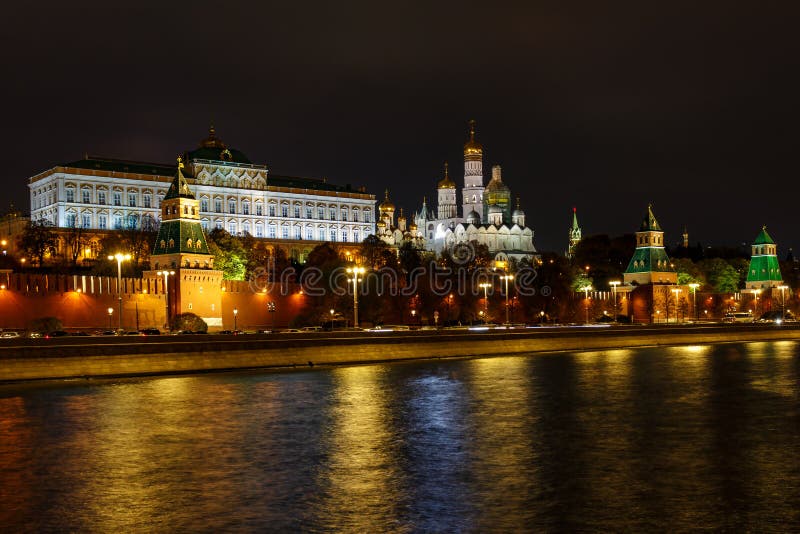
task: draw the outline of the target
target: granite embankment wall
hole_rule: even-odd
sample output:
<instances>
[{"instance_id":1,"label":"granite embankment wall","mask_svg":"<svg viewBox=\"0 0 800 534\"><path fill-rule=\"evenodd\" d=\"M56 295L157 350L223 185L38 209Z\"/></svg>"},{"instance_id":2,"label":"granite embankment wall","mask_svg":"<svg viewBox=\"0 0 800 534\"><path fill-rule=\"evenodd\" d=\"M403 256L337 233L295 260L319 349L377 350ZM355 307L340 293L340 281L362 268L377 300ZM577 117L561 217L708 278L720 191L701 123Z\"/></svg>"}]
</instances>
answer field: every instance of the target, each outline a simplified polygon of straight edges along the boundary
<instances>
[{"instance_id":1,"label":"granite embankment wall","mask_svg":"<svg viewBox=\"0 0 800 534\"><path fill-rule=\"evenodd\" d=\"M422 359L504 355L559 351L579 351L664 345L785 340L800 340L800 327L721 326L717 327L687 327L549 330L490 332L477 334L461 332L416 332L377 334L295 334L252 336L190 336L134 338L75 338L19 340L0 345L0 381L169 374L263 368L308 367L310 362L316 365L336 365Z\"/></svg>"}]
</instances>

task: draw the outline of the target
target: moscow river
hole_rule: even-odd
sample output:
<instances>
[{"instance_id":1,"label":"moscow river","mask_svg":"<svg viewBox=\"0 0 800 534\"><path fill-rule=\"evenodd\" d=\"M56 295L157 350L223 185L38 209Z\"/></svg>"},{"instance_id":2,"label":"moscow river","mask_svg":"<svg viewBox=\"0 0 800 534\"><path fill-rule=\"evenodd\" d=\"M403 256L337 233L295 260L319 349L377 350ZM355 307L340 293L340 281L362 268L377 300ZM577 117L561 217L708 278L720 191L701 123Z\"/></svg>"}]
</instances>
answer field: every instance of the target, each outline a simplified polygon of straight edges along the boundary
<instances>
[{"instance_id":1,"label":"moscow river","mask_svg":"<svg viewBox=\"0 0 800 534\"><path fill-rule=\"evenodd\" d=\"M0 386L0 531L138 532L304 531L317 532L654 531L720 530L737 531L787 531L800 529L800 344L792 341L570 353L345 367L294 372L246 373Z\"/></svg>"}]
</instances>

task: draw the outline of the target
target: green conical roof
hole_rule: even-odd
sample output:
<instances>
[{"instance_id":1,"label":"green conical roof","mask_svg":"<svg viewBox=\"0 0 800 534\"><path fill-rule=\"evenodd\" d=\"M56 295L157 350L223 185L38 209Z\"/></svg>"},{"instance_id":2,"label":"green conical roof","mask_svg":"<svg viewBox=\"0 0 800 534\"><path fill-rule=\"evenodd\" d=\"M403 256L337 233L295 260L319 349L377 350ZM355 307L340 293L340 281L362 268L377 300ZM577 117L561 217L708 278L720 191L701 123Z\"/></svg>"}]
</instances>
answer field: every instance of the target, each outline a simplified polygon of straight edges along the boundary
<instances>
[{"instance_id":1,"label":"green conical roof","mask_svg":"<svg viewBox=\"0 0 800 534\"><path fill-rule=\"evenodd\" d=\"M775 244L771 237L766 230L766 226L763 226L761 231L755 240L754 245L770 244Z\"/></svg>"},{"instance_id":2,"label":"green conical roof","mask_svg":"<svg viewBox=\"0 0 800 534\"><path fill-rule=\"evenodd\" d=\"M179 156L178 161L178 168L174 178L164 198L164 200L175 198L186 198L195 199L195 197L191 191L186 180L181 171L183 167L182 159Z\"/></svg>"},{"instance_id":3,"label":"green conical roof","mask_svg":"<svg viewBox=\"0 0 800 534\"><path fill-rule=\"evenodd\" d=\"M577 208L573 206L573 218L572 229L573 231L579 229L579 227L577 217L577 212L576 214Z\"/></svg>"},{"instance_id":4,"label":"green conical roof","mask_svg":"<svg viewBox=\"0 0 800 534\"><path fill-rule=\"evenodd\" d=\"M662 231L662 230L655 217L652 211L652 205L648 205L648 212L645 218L643 219L640 231Z\"/></svg>"}]
</instances>

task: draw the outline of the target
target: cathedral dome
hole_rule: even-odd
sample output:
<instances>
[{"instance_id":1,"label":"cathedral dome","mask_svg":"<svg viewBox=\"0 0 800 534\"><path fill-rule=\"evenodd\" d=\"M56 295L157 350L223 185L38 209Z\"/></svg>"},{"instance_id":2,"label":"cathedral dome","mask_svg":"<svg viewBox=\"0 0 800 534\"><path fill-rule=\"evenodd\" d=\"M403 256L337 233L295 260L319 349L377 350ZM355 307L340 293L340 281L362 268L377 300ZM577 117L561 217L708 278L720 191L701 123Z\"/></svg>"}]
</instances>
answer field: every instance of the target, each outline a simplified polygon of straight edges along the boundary
<instances>
[{"instance_id":1,"label":"cathedral dome","mask_svg":"<svg viewBox=\"0 0 800 534\"><path fill-rule=\"evenodd\" d=\"M186 152L186 161L189 162L193 160L202 159L213 161L220 161L251 164L251 162L245 154L236 149L230 148L220 139L216 135L215 127L212 124L209 129L209 133L208 137L201 141L198 148L192 151Z\"/></svg>"},{"instance_id":2,"label":"cathedral dome","mask_svg":"<svg viewBox=\"0 0 800 534\"><path fill-rule=\"evenodd\" d=\"M480 215L477 211L473 210L466 216L466 223L476 225L480 224L480 220L481 216Z\"/></svg>"},{"instance_id":3,"label":"cathedral dome","mask_svg":"<svg viewBox=\"0 0 800 534\"><path fill-rule=\"evenodd\" d=\"M385 191L385 198L378 207L380 211L387 212L394 212L395 206L389 198L389 192L387 188Z\"/></svg>"},{"instance_id":4,"label":"cathedral dome","mask_svg":"<svg viewBox=\"0 0 800 534\"><path fill-rule=\"evenodd\" d=\"M464 153L465 159L481 159L483 151L482 145L475 140L475 120L469 121L470 133L470 138L464 146Z\"/></svg>"},{"instance_id":5,"label":"cathedral dome","mask_svg":"<svg viewBox=\"0 0 800 534\"><path fill-rule=\"evenodd\" d=\"M438 182L437 189L455 189L456 185L454 181L449 177L449 171L448 164L449 163L445 162L445 174L443 179Z\"/></svg>"}]
</instances>

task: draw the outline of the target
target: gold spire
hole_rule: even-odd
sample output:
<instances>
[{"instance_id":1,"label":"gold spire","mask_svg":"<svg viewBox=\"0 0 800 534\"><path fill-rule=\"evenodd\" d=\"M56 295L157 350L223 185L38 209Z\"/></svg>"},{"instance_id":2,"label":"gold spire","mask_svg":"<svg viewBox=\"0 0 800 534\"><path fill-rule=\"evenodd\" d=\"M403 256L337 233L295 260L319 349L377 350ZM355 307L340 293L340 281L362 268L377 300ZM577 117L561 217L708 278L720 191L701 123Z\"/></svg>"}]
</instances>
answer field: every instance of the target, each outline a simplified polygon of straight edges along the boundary
<instances>
[{"instance_id":1,"label":"gold spire","mask_svg":"<svg viewBox=\"0 0 800 534\"><path fill-rule=\"evenodd\" d=\"M469 140L464 146L464 155L466 160L481 160L483 151L481 145L475 140L476 124L475 120L469 120Z\"/></svg>"},{"instance_id":2,"label":"gold spire","mask_svg":"<svg viewBox=\"0 0 800 534\"><path fill-rule=\"evenodd\" d=\"M449 177L449 167L448 162L444 162L444 178L438 182L437 187L439 189L454 189L456 186L455 182Z\"/></svg>"},{"instance_id":3,"label":"gold spire","mask_svg":"<svg viewBox=\"0 0 800 534\"><path fill-rule=\"evenodd\" d=\"M385 191L385 197L383 202L379 206L379 211L394 211L395 207L389 198L389 191L388 187Z\"/></svg>"}]
</instances>

